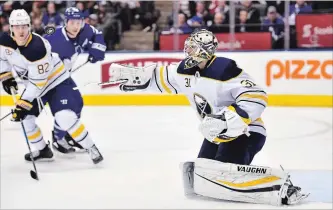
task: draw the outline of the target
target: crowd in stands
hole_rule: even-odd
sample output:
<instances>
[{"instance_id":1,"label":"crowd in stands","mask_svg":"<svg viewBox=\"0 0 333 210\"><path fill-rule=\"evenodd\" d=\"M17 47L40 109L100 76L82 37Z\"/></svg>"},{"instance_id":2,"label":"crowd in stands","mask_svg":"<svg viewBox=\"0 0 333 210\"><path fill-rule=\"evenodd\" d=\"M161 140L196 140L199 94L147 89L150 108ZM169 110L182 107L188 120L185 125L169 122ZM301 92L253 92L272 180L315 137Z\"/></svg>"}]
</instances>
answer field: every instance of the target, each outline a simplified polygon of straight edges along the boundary
<instances>
[{"instance_id":1,"label":"crowd in stands","mask_svg":"<svg viewBox=\"0 0 333 210\"><path fill-rule=\"evenodd\" d=\"M32 30L36 33L43 34L45 26L61 26L65 24L63 14L66 8L75 6L81 10L85 16L85 22L102 31L107 45L107 50L117 50L123 33L125 31L131 30L131 25L136 24L140 24L145 31L154 31L161 30L161 34L174 33L190 33L197 28L205 28L210 30L215 33L230 33L230 2L223 0L200 1L178 0L173 2L178 2L179 6L179 11L172 11L167 20L167 27L160 30L157 25L157 20L161 17L161 12L155 8L155 1L116 0L108 1L56 1L6 1L0 2L0 33L9 31L8 17L13 9L24 9L31 15L32 23ZM284 26L286 21L285 17L288 16L288 23L290 26L291 48L296 47L295 40L295 18L297 14L307 13L328 12L333 12L333 1L306 1L302 0L290 1L289 14L286 14L284 1L268 1L262 0L256 1L243 0L239 1L233 1L235 4L235 17L234 21L235 25L234 29L236 33L250 32L270 32L272 38L273 48L283 48L284 39ZM173 20L177 20L176 24Z\"/></svg>"},{"instance_id":2,"label":"crowd in stands","mask_svg":"<svg viewBox=\"0 0 333 210\"><path fill-rule=\"evenodd\" d=\"M31 15L33 32L43 35L45 26L54 26L56 27L64 25L64 17L63 13L67 7L75 6L83 12L85 17L85 22L90 24L103 32L107 46L107 50L116 50L119 43L123 32L130 30L130 26L135 23L141 24L147 31L151 30L159 17L159 12L154 7L154 2L129 0L113 1L59 1L10 1L0 2L0 34L9 31L9 24L8 19L10 14L13 9L24 9Z\"/></svg>"},{"instance_id":3,"label":"crowd in stands","mask_svg":"<svg viewBox=\"0 0 333 210\"><path fill-rule=\"evenodd\" d=\"M235 32L271 32L272 38L273 48L278 49L283 47L285 17L288 16L288 22L292 29L295 25L295 18L297 14L319 12L333 12L333 1L303 1L305 0L290 1L289 14L285 14L285 1L266 1L262 0L258 1L243 0L241 1L234 1L235 5ZM174 18L174 14L170 14L168 24L169 22L169 27L162 32L162 34L175 33L190 33L197 28L205 28L215 33L229 33L230 9L230 5L228 1L223 0L201 1L190 1L184 0L179 2L178 20L176 24L173 22ZM295 32L291 30L291 37L295 36ZM296 46L296 43L291 43L291 47Z\"/></svg>"}]
</instances>

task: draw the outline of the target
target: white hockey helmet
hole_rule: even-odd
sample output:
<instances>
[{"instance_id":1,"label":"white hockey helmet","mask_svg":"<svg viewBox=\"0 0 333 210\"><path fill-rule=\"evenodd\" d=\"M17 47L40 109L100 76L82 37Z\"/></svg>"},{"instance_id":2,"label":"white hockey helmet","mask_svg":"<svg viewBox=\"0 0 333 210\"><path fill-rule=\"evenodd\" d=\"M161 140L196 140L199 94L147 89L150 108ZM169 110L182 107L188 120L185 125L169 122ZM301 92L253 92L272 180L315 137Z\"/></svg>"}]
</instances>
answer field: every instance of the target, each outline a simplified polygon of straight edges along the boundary
<instances>
[{"instance_id":1,"label":"white hockey helmet","mask_svg":"<svg viewBox=\"0 0 333 210\"><path fill-rule=\"evenodd\" d=\"M10 30L12 36L13 36L12 27L14 25L28 25L29 27L29 33L31 30L31 21L30 17L27 12L23 9L17 9L12 11L9 18Z\"/></svg>"},{"instance_id":2,"label":"white hockey helmet","mask_svg":"<svg viewBox=\"0 0 333 210\"><path fill-rule=\"evenodd\" d=\"M205 60L210 60L214 55L216 51L218 45L218 41L215 35L211 32L205 29L201 29L201 30L194 31L186 40L184 46L184 52L186 57L185 60L185 69L191 68L198 65L200 63Z\"/></svg>"}]
</instances>

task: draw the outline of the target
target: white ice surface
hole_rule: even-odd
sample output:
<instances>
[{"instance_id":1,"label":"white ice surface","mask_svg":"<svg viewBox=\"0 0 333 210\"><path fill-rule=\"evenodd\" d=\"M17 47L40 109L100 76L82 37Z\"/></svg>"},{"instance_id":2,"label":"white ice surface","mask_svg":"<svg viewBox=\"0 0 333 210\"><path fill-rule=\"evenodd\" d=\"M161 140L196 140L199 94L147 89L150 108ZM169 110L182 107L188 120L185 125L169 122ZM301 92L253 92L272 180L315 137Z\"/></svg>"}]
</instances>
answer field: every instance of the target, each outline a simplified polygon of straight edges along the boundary
<instances>
[{"instance_id":1,"label":"white ice surface","mask_svg":"<svg viewBox=\"0 0 333 210\"><path fill-rule=\"evenodd\" d=\"M197 130L198 122L193 110L187 106L165 106L153 107L131 106L115 107L85 107L81 118L106 159L100 166L93 165L87 154L81 154L69 160L58 156L53 163L38 163L37 166L41 181L37 182L29 177L29 172L32 168L31 163L24 162L23 156L28 150L19 124L14 124L7 119L0 123L1 153L1 209L52 208L102 208L106 209L115 208L178 208L196 209L267 208L275 208L271 206L226 202L210 199L190 199L184 198L179 167L179 162L195 159L200 148L203 138ZM269 107L265 112L263 118L268 130L268 137L264 148L255 158L253 164L277 167L281 164L287 170L310 171L316 173L325 171L332 175L332 108L279 108ZM53 121L50 111L39 116L38 122L46 139L50 139ZM332 208L332 203L327 203L308 201L301 205L293 206L287 208ZM326 196L332 193L332 183L325 188L319 189ZM0 107L0 117L9 112L10 107ZM315 180L310 184L316 186Z\"/></svg>"}]
</instances>

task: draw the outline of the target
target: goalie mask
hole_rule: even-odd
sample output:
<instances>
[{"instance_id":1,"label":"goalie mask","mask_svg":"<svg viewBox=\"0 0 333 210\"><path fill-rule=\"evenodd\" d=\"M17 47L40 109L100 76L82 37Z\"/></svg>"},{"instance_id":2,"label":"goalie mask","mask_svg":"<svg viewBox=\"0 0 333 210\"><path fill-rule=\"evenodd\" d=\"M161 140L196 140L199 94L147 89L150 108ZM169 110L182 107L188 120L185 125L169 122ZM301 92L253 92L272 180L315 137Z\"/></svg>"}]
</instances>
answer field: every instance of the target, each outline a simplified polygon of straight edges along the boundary
<instances>
[{"instance_id":1,"label":"goalie mask","mask_svg":"<svg viewBox=\"0 0 333 210\"><path fill-rule=\"evenodd\" d=\"M185 60L185 69L188 69L196 66L202 62L202 61L209 60L212 58L216 51L218 45L218 41L214 34L211 32L204 29L200 30L192 33L186 40L184 46L184 52L186 57Z\"/></svg>"}]
</instances>

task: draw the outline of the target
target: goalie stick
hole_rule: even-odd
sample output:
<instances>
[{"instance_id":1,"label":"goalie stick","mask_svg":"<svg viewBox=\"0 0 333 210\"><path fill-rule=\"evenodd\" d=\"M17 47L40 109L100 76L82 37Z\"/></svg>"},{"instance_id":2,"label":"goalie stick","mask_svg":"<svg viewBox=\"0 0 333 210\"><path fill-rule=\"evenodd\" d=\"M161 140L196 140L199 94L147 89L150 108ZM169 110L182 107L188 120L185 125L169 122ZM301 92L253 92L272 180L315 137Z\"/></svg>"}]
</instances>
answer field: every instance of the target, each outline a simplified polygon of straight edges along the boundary
<instances>
[{"instance_id":1,"label":"goalie stick","mask_svg":"<svg viewBox=\"0 0 333 210\"><path fill-rule=\"evenodd\" d=\"M120 84L119 85L123 83L128 81L127 79L124 79L115 81L99 82L93 82L87 83L84 85L72 88L74 89L72 90L77 90L83 87L85 87L91 85L96 85L100 86L109 85L116 85Z\"/></svg>"}]
</instances>

